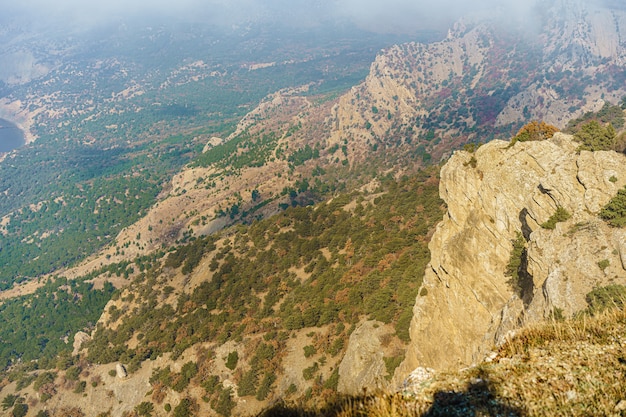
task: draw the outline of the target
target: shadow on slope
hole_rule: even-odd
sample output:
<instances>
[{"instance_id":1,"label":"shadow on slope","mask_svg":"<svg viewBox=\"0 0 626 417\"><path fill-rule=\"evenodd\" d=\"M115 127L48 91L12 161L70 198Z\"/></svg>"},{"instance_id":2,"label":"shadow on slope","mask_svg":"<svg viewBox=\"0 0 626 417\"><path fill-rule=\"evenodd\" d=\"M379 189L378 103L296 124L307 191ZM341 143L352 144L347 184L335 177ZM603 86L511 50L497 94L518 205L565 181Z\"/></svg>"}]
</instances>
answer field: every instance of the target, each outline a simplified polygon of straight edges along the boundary
<instances>
[{"instance_id":1,"label":"shadow on slope","mask_svg":"<svg viewBox=\"0 0 626 417\"><path fill-rule=\"evenodd\" d=\"M368 416L385 417L420 417L476 416L493 417L497 416L508 417L525 415L523 411L508 404L506 400L498 398L497 391L493 384L489 382L489 375L482 369L479 374L469 382L465 390L442 390L434 393L432 402L415 398L411 395L397 393L390 395L369 395L350 397L341 397L326 403L323 407L318 409L280 403L273 406L261 413L258 417L364 417Z\"/></svg>"},{"instance_id":2,"label":"shadow on slope","mask_svg":"<svg viewBox=\"0 0 626 417\"><path fill-rule=\"evenodd\" d=\"M425 417L461 416L521 416L524 414L521 410L506 403L506 401L498 398L496 391L492 383L489 382L489 375L485 372L482 369L478 376L472 380L464 391L440 391L435 393L433 399L433 403L426 413L422 414Z\"/></svg>"}]
</instances>

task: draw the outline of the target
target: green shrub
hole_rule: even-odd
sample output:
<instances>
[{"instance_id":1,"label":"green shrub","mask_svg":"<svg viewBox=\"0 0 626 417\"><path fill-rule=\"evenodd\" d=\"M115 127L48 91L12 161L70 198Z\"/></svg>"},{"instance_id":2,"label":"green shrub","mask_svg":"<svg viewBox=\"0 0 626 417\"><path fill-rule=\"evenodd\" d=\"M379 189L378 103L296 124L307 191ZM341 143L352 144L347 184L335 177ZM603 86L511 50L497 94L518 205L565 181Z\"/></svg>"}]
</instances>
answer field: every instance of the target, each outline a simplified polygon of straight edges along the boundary
<instances>
[{"instance_id":1,"label":"green shrub","mask_svg":"<svg viewBox=\"0 0 626 417\"><path fill-rule=\"evenodd\" d=\"M406 310L402 311L398 318L395 326L396 334L400 340L408 343L410 340L410 335L409 333L410 325L413 315L412 310L408 309L404 309Z\"/></svg>"},{"instance_id":2,"label":"green shrub","mask_svg":"<svg viewBox=\"0 0 626 417\"><path fill-rule=\"evenodd\" d=\"M339 354L342 350L344 346L344 339L340 337L340 338L335 339L333 343L330 346L327 351L332 357L334 357Z\"/></svg>"},{"instance_id":3,"label":"green shrub","mask_svg":"<svg viewBox=\"0 0 626 417\"><path fill-rule=\"evenodd\" d=\"M473 154L469 161L468 161L463 164L465 166L469 166L473 168L476 168L477 166L477 160Z\"/></svg>"},{"instance_id":4,"label":"green shrub","mask_svg":"<svg viewBox=\"0 0 626 417\"><path fill-rule=\"evenodd\" d=\"M607 259L603 259L597 263L598 267L603 271L610 265L610 261Z\"/></svg>"},{"instance_id":5,"label":"green shrub","mask_svg":"<svg viewBox=\"0 0 626 417\"><path fill-rule=\"evenodd\" d=\"M20 397L13 394L9 394L2 400L1 405L3 410L6 410L14 406L14 405L19 398Z\"/></svg>"},{"instance_id":6,"label":"green shrub","mask_svg":"<svg viewBox=\"0 0 626 417\"><path fill-rule=\"evenodd\" d=\"M194 412L197 407L195 400L188 398L184 398L174 409L174 417L190 417L194 415Z\"/></svg>"},{"instance_id":7,"label":"green shrub","mask_svg":"<svg viewBox=\"0 0 626 417\"><path fill-rule=\"evenodd\" d=\"M182 366L181 371L182 376L188 381L189 381L198 374L198 367L196 363L191 361L189 361Z\"/></svg>"},{"instance_id":8,"label":"green shrub","mask_svg":"<svg viewBox=\"0 0 626 417\"><path fill-rule=\"evenodd\" d=\"M151 402L147 402L145 401L135 406L135 410L139 416L147 417L151 417L154 410L154 406Z\"/></svg>"},{"instance_id":9,"label":"green shrub","mask_svg":"<svg viewBox=\"0 0 626 417\"><path fill-rule=\"evenodd\" d=\"M620 285L608 285L610 286L599 287L594 289L586 295L586 300L588 304L588 313L595 314L610 308L617 308L621 309L624 308L624 302L626 299L626 286Z\"/></svg>"},{"instance_id":10,"label":"green shrub","mask_svg":"<svg viewBox=\"0 0 626 417\"><path fill-rule=\"evenodd\" d=\"M613 227L622 227L626 226L626 188L619 190L616 196L612 198L609 202L600 212L600 217Z\"/></svg>"},{"instance_id":11,"label":"green shrub","mask_svg":"<svg viewBox=\"0 0 626 417\"><path fill-rule=\"evenodd\" d=\"M473 142L471 143L467 143L463 146L463 150L469 153L475 153L477 149L481 146L482 146L482 143L477 143Z\"/></svg>"},{"instance_id":12,"label":"green shrub","mask_svg":"<svg viewBox=\"0 0 626 417\"><path fill-rule=\"evenodd\" d=\"M14 407L12 411L12 417L24 417L26 416L28 411L28 406L23 403L19 403L14 406Z\"/></svg>"},{"instance_id":13,"label":"green shrub","mask_svg":"<svg viewBox=\"0 0 626 417\"><path fill-rule=\"evenodd\" d=\"M561 322L565 320L565 316L563 310L563 309L557 307L553 307L550 313L550 318L551 320Z\"/></svg>"},{"instance_id":14,"label":"green shrub","mask_svg":"<svg viewBox=\"0 0 626 417\"><path fill-rule=\"evenodd\" d=\"M230 416L235 405L236 405L232 399L232 392L231 388L227 388L229 389L222 390L217 400L211 404L212 408L219 414L225 417L229 417Z\"/></svg>"},{"instance_id":15,"label":"green shrub","mask_svg":"<svg viewBox=\"0 0 626 417\"><path fill-rule=\"evenodd\" d=\"M35 391L39 391L40 388L46 384L54 382L55 378L56 378L56 374L51 372L45 372L37 376L37 377L34 382L33 387Z\"/></svg>"},{"instance_id":16,"label":"green shrub","mask_svg":"<svg viewBox=\"0 0 626 417\"><path fill-rule=\"evenodd\" d=\"M324 382L323 387L327 389L336 390L338 385L339 379L338 367L336 367L333 371L329 378Z\"/></svg>"},{"instance_id":17,"label":"green shrub","mask_svg":"<svg viewBox=\"0 0 626 417\"><path fill-rule=\"evenodd\" d=\"M16 385L16 390L19 391L27 387L35 380L36 376L32 374L25 374L18 379Z\"/></svg>"},{"instance_id":18,"label":"green shrub","mask_svg":"<svg viewBox=\"0 0 626 417\"><path fill-rule=\"evenodd\" d=\"M78 380L79 376L82 371L80 367L76 366L72 366L66 370L66 378L73 381Z\"/></svg>"},{"instance_id":19,"label":"green shrub","mask_svg":"<svg viewBox=\"0 0 626 417\"><path fill-rule=\"evenodd\" d=\"M296 393L297 391L297 387L296 385L292 383L288 388L285 393L288 396ZM337 374L338 376L338 373Z\"/></svg>"},{"instance_id":20,"label":"green shrub","mask_svg":"<svg viewBox=\"0 0 626 417\"><path fill-rule=\"evenodd\" d=\"M564 208L559 206L554 214L545 222L541 226L542 228L551 230L555 229L557 223L566 221L571 218L571 214Z\"/></svg>"},{"instance_id":21,"label":"green shrub","mask_svg":"<svg viewBox=\"0 0 626 417\"><path fill-rule=\"evenodd\" d=\"M75 386L74 393L75 393L79 394L84 392L87 384L86 381L81 381Z\"/></svg>"},{"instance_id":22,"label":"green shrub","mask_svg":"<svg viewBox=\"0 0 626 417\"><path fill-rule=\"evenodd\" d=\"M172 379L172 389L177 392L182 392L189 384L192 378L198 373L198 369L197 365L193 362L189 361L182 366L180 374L175 374Z\"/></svg>"},{"instance_id":23,"label":"green shrub","mask_svg":"<svg viewBox=\"0 0 626 417\"><path fill-rule=\"evenodd\" d=\"M302 371L303 377L306 380L311 380L319 369L319 365L316 361L311 367L306 368Z\"/></svg>"},{"instance_id":24,"label":"green shrub","mask_svg":"<svg viewBox=\"0 0 626 417\"><path fill-rule=\"evenodd\" d=\"M389 382L392 379L396 368L401 364L404 359L404 355L399 356L389 357L384 357L383 360L384 360L387 372L386 378Z\"/></svg>"},{"instance_id":25,"label":"green shrub","mask_svg":"<svg viewBox=\"0 0 626 417\"><path fill-rule=\"evenodd\" d=\"M256 400L263 401L271 391L271 385L275 382L276 378L275 374L271 372L267 372L264 377L260 384L256 394Z\"/></svg>"},{"instance_id":26,"label":"green shrub","mask_svg":"<svg viewBox=\"0 0 626 417\"><path fill-rule=\"evenodd\" d=\"M256 370L250 370L244 374L240 380L237 393L241 397L255 394L257 390L257 386L258 378Z\"/></svg>"},{"instance_id":27,"label":"green shrub","mask_svg":"<svg viewBox=\"0 0 626 417\"><path fill-rule=\"evenodd\" d=\"M310 345L306 345L308 346L304 346L303 351L304 349L304 354L305 358L308 358L312 356L317 353L317 352L314 346Z\"/></svg>"}]
</instances>

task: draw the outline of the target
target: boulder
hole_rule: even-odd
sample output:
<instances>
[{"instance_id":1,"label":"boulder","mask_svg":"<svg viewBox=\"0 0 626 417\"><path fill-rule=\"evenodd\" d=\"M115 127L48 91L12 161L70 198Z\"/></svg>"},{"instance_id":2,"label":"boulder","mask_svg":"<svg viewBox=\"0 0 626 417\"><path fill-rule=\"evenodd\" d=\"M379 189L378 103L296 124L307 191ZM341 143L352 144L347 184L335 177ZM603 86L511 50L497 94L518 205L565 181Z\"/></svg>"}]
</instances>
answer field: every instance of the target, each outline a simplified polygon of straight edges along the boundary
<instances>
[{"instance_id":1,"label":"boulder","mask_svg":"<svg viewBox=\"0 0 626 417\"><path fill-rule=\"evenodd\" d=\"M124 379L128 376L127 371L124 365L120 363L119 363L117 364L116 365L116 372L117 378Z\"/></svg>"}]
</instances>

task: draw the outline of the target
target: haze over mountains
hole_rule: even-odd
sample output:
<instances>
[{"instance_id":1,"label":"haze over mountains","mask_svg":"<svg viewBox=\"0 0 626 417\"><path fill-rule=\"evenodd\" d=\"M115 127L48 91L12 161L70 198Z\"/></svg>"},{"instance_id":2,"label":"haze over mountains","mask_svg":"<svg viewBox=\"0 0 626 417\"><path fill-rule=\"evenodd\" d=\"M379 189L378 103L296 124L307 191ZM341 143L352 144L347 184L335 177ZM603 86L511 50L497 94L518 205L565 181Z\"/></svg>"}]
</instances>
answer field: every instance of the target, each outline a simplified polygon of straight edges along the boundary
<instances>
[{"instance_id":1,"label":"haze over mountains","mask_svg":"<svg viewBox=\"0 0 626 417\"><path fill-rule=\"evenodd\" d=\"M177 2L136 0L124 2L119 0L104 2L100 1L88 3L72 0L65 0L52 4L39 0L28 0L23 2L7 5L3 18L8 21L14 17L28 20L35 25L63 24L65 29L88 28L106 23L126 20L163 18L215 25L224 27L251 23L274 24L280 22L294 27L318 25L325 22L348 21L368 30L381 33L411 33L426 29L445 29L452 22L465 14L498 9L507 20L519 20L529 16L535 4L510 1L482 0L470 3L457 0L447 0L439 2L394 0L386 4L372 1L359 2L350 0L342 2L330 0L317 0L313 2L273 0L268 1L242 0L228 2L217 0L210 1L186 0Z\"/></svg>"},{"instance_id":2,"label":"haze over mountains","mask_svg":"<svg viewBox=\"0 0 626 417\"><path fill-rule=\"evenodd\" d=\"M341 394L398 388L417 366L423 374L475 364L519 327L557 314L568 317L586 309L594 291L625 283L622 231L597 217L624 185L623 99L626 95L626 9L616 2L546 1L534 3L482 1L468 6L466 2L330 2L113 2L89 4L68 0L51 4L30 0L7 6L0 28L0 117L19 123L30 143L2 156L0 163L0 336L1 394L13 415L252 415L281 400L314 405ZM542 120L573 133L591 119L612 124L614 130L597 130L614 141L604 150L580 149L576 138L561 133L546 141L505 143L532 120ZM514 269L528 280L511 284L510 263L523 246L525 259ZM565 209L570 217L552 218Z\"/></svg>"}]
</instances>

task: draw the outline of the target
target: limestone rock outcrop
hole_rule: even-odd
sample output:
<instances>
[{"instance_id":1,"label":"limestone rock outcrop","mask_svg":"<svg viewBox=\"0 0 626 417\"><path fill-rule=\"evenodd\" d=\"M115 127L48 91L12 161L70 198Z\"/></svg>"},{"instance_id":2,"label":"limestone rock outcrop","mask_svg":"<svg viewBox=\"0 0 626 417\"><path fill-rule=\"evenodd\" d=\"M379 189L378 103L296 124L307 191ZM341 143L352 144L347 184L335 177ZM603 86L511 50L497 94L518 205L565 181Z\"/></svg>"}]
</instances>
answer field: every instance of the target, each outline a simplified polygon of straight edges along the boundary
<instances>
[{"instance_id":1,"label":"limestone rock outcrop","mask_svg":"<svg viewBox=\"0 0 626 417\"><path fill-rule=\"evenodd\" d=\"M342 361L339 366L339 376L338 391L343 394L354 395L362 394L363 389L373 391L376 389L384 388L387 384L383 376L386 374L385 365L383 358L384 354L380 339L386 331L380 322L368 321L362 324L351 334L346 352Z\"/></svg>"},{"instance_id":2,"label":"limestone rock outcrop","mask_svg":"<svg viewBox=\"0 0 626 417\"><path fill-rule=\"evenodd\" d=\"M80 351L83 344L91 340L91 336L84 332L80 331L75 334L74 339L73 346L73 350L72 354L77 355Z\"/></svg>"},{"instance_id":3,"label":"limestone rock outcrop","mask_svg":"<svg viewBox=\"0 0 626 417\"><path fill-rule=\"evenodd\" d=\"M496 140L480 147L474 154L458 150L441 171L440 193L448 208L430 243L432 258L424 278L423 287L416 301L411 328L411 344L400 373L406 376L416 367L428 367L440 370L464 367L482 359L490 347L504 340L509 333L526 323L542 319L555 313L570 315L587 307L585 295L595 287L616 283L626 283L625 259L626 247L626 231L609 226L598 218L599 211L626 183L626 156L613 152L577 152L578 145L571 136L559 133L548 141L516 143L513 147L507 142ZM524 237L527 253L522 272L527 278L522 292L514 290L506 273L513 247L512 242L520 234ZM560 208L564 208L572 217L550 229L540 227Z\"/></svg>"}]
</instances>

